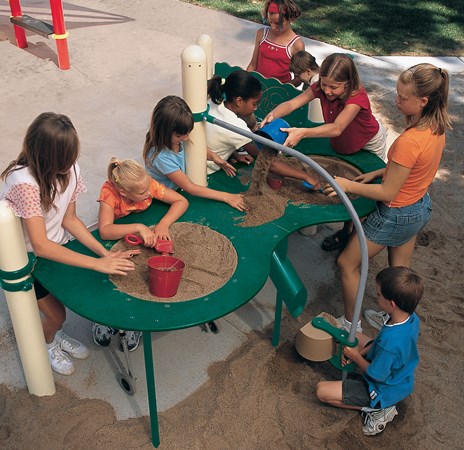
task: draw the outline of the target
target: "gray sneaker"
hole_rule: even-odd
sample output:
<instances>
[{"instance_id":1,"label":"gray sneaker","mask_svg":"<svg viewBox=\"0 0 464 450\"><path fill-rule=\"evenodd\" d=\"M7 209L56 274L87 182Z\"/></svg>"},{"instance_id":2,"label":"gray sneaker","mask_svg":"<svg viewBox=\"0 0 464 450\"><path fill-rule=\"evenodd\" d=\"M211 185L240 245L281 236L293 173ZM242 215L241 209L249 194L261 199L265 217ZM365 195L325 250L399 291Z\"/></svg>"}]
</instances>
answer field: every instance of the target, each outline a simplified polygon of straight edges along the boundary
<instances>
[{"instance_id":1,"label":"gray sneaker","mask_svg":"<svg viewBox=\"0 0 464 450\"><path fill-rule=\"evenodd\" d=\"M117 332L114 329L97 323L93 323L92 332L93 336L93 340L96 345L104 347L108 347L110 344L112 336Z\"/></svg>"},{"instance_id":2,"label":"gray sneaker","mask_svg":"<svg viewBox=\"0 0 464 450\"><path fill-rule=\"evenodd\" d=\"M126 341L129 353L130 352L135 351L138 347L141 339L142 333L143 332L137 331L125 331L125 336L124 338ZM121 342L119 345L119 350L123 352L123 348Z\"/></svg>"},{"instance_id":3,"label":"gray sneaker","mask_svg":"<svg viewBox=\"0 0 464 450\"><path fill-rule=\"evenodd\" d=\"M389 314L383 311L377 311L370 309L366 310L365 309L364 316L365 320L373 327L379 330L383 327L388 320L389 320L390 316Z\"/></svg>"},{"instance_id":4,"label":"gray sneaker","mask_svg":"<svg viewBox=\"0 0 464 450\"><path fill-rule=\"evenodd\" d=\"M382 409L367 413L363 413L364 415L364 419L363 434L370 436L375 435L381 433L385 428L387 423L391 422L398 413L395 405L390 407Z\"/></svg>"}]
</instances>

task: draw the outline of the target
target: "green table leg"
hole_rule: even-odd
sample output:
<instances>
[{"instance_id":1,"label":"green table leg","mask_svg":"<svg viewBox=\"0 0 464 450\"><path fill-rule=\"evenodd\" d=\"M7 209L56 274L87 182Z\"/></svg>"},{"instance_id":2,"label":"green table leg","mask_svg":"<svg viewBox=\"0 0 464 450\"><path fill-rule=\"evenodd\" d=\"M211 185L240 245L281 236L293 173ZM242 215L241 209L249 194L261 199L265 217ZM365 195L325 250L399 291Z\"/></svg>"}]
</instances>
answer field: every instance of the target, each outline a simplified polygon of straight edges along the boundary
<instances>
[{"instance_id":1,"label":"green table leg","mask_svg":"<svg viewBox=\"0 0 464 450\"><path fill-rule=\"evenodd\" d=\"M290 261L287 257L288 238L284 238L276 247L271 256L270 272L269 275L273 283L277 290L275 316L272 345L277 346L279 342L281 325L282 310L283 302L285 302L286 306L293 317L297 317L303 312L307 298L307 291Z\"/></svg>"},{"instance_id":2,"label":"green table leg","mask_svg":"<svg viewBox=\"0 0 464 450\"><path fill-rule=\"evenodd\" d=\"M283 302L281 297L278 291L276 298L275 316L273 333L272 344L273 346L277 346L279 344L280 334L281 325L282 309Z\"/></svg>"},{"instance_id":3,"label":"green table leg","mask_svg":"<svg viewBox=\"0 0 464 450\"><path fill-rule=\"evenodd\" d=\"M153 356L152 349L151 332L143 332L144 353L146 376L148 397L149 405L150 421L152 436L152 443L154 447L158 447L160 444L160 440L158 419L156 399Z\"/></svg>"}]
</instances>

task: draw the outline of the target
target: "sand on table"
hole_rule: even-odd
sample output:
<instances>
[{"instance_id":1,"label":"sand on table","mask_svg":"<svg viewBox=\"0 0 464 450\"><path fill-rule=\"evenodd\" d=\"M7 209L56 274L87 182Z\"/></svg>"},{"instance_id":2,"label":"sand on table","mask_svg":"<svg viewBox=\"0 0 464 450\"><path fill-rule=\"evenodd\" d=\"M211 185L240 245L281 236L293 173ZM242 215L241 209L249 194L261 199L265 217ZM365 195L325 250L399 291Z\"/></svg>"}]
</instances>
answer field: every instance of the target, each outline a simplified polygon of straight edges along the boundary
<instances>
[{"instance_id":1,"label":"sand on table","mask_svg":"<svg viewBox=\"0 0 464 450\"><path fill-rule=\"evenodd\" d=\"M160 298L151 295L149 291L149 277L147 261L151 256L160 255L154 249L139 246L141 253L132 257L137 269L125 276L110 275L110 279L115 285L117 289L140 299L151 301L176 302L195 299L206 295L217 290L227 282L235 271L237 264L237 254L231 242L223 235L205 226L186 222L178 222L171 225L171 235L174 245L174 257L183 260L185 266L177 294L169 298ZM112 251L121 250L129 250L133 248L122 239L112 247Z\"/></svg>"}]
</instances>

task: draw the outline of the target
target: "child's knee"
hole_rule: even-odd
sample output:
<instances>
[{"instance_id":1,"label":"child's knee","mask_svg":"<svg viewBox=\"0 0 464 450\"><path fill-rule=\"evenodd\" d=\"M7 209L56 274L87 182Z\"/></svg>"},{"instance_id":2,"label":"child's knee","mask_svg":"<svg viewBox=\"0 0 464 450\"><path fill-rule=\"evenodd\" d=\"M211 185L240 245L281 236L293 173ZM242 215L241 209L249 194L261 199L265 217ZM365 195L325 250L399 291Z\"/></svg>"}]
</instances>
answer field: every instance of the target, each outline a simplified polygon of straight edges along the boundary
<instances>
[{"instance_id":1,"label":"child's knee","mask_svg":"<svg viewBox=\"0 0 464 450\"><path fill-rule=\"evenodd\" d=\"M342 271L346 270L348 266L348 262L345 253L345 251L342 251L339 255L336 260L337 267Z\"/></svg>"},{"instance_id":2,"label":"child's knee","mask_svg":"<svg viewBox=\"0 0 464 450\"><path fill-rule=\"evenodd\" d=\"M322 381L316 384L316 395L319 401L326 403L327 401L326 395L326 391L325 386L326 388L326 382Z\"/></svg>"},{"instance_id":3,"label":"child's knee","mask_svg":"<svg viewBox=\"0 0 464 450\"><path fill-rule=\"evenodd\" d=\"M338 257L336 262L339 269L342 273L348 273L353 272L359 268L359 267L351 257L346 250L342 251Z\"/></svg>"},{"instance_id":4,"label":"child's knee","mask_svg":"<svg viewBox=\"0 0 464 450\"><path fill-rule=\"evenodd\" d=\"M66 310L64 306L57 300L53 297L48 297L48 296L42 300L47 303L45 307L39 307L46 320L50 323L52 323L59 329L64 322L66 318Z\"/></svg>"}]
</instances>

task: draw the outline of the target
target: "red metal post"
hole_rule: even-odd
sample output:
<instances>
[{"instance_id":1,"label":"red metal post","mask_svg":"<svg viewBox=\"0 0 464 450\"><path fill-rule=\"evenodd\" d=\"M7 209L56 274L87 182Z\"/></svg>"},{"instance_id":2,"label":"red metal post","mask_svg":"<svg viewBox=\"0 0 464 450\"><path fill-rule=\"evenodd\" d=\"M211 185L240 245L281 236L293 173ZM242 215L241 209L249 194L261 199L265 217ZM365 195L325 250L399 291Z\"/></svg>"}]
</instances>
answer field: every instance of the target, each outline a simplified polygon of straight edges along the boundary
<instances>
[{"instance_id":1,"label":"red metal post","mask_svg":"<svg viewBox=\"0 0 464 450\"><path fill-rule=\"evenodd\" d=\"M25 48L28 46L26 37L26 33L24 29L16 25L13 25L17 46L20 48ZM20 2L20 0L10 0L10 8L12 17L22 17L22 12Z\"/></svg>"},{"instance_id":2,"label":"red metal post","mask_svg":"<svg viewBox=\"0 0 464 450\"><path fill-rule=\"evenodd\" d=\"M56 41L58 57L58 64L60 69L65 70L70 69L70 64L67 44L67 40L68 34L66 30L61 0L50 0L50 2L52 17L54 32L52 36Z\"/></svg>"}]
</instances>

